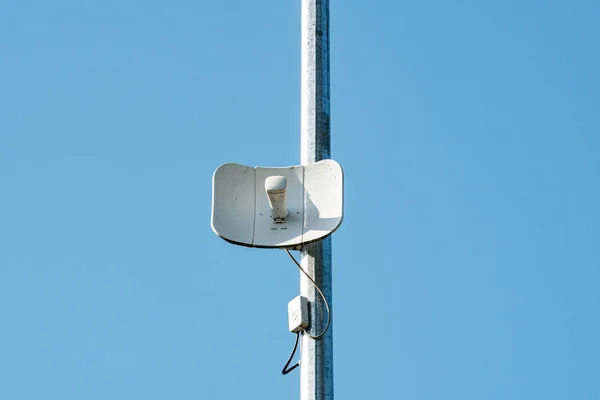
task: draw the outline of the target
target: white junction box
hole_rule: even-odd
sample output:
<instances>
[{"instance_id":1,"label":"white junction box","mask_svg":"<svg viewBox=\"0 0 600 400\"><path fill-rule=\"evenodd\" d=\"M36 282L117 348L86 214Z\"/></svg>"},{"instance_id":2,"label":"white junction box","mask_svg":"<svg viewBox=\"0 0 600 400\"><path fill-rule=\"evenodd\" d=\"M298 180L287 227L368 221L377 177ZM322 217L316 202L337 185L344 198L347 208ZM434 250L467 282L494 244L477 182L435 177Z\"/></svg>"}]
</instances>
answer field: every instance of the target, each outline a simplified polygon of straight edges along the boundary
<instances>
[{"instance_id":1,"label":"white junction box","mask_svg":"<svg viewBox=\"0 0 600 400\"><path fill-rule=\"evenodd\" d=\"M306 297L298 296L288 303L288 308L289 330L292 332L298 332L302 331L307 327L309 323L308 316L308 301Z\"/></svg>"}]
</instances>

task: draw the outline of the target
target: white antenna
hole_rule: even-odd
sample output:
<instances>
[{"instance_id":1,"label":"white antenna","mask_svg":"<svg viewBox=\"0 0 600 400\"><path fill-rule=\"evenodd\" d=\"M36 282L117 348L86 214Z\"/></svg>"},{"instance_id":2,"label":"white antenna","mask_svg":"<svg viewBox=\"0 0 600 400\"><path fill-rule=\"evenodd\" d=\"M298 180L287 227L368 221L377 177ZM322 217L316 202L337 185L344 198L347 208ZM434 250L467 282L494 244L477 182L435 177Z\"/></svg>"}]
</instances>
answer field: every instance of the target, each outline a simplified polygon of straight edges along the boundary
<instances>
[{"instance_id":1,"label":"white antenna","mask_svg":"<svg viewBox=\"0 0 600 400\"><path fill-rule=\"evenodd\" d=\"M343 171L339 164L332 160L324 160L303 166L269 168L263 167L252 167L231 163L221 165L215 172L213 178L212 228L218 236L232 243L243 246L267 248L297 248L305 244L325 238L339 227L343 218Z\"/></svg>"}]
</instances>

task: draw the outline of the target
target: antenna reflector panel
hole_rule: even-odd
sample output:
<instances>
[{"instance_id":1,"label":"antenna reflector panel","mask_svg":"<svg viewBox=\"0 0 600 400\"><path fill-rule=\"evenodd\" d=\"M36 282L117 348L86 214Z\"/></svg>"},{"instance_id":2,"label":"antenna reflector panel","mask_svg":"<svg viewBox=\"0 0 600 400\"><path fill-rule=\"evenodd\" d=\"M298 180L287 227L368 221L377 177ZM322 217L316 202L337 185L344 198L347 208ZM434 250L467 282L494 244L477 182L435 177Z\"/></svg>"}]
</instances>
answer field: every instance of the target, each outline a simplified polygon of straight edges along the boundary
<instances>
[{"instance_id":1,"label":"antenna reflector panel","mask_svg":"<svg viewBox=\"0 0 600 400\"><path fill-rule=\"evenodd\" d=\"M322 239L335 231L343 220L343 172L341 166L333 160L323 160L309 165L271 168L263 167L250 167L233 163L222 164L213 175L212 228L217 235L231 243L251 247L274 248L294 248L306 243Z\"/></svg>"}]
</instances>

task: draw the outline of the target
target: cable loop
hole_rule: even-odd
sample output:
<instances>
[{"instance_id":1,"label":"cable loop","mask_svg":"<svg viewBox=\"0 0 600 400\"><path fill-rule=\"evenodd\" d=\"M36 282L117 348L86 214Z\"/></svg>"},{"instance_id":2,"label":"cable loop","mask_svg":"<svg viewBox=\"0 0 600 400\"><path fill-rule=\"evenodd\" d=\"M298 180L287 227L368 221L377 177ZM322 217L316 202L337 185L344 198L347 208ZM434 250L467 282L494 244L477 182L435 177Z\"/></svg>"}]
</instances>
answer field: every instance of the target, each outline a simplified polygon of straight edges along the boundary
<instances>
[{"instance_id":1,"label":"cable loop","mask_svg":"<svg viewBox=\"0 0 600 400\"><path fill-rule=\"evenodd\" d=\"M327 311L327 321L326 326L323 331L319 334L314 336L308 333L306 329L302 333L311 338L315 340L319 339L324 336L328 329L329 329L331 320L329 303L321 290L312 277L307 273L293 256L287 248L283 248L296 265L301 271L313 284L319 293L323 300Z\"/></svg>"}]
</instances>

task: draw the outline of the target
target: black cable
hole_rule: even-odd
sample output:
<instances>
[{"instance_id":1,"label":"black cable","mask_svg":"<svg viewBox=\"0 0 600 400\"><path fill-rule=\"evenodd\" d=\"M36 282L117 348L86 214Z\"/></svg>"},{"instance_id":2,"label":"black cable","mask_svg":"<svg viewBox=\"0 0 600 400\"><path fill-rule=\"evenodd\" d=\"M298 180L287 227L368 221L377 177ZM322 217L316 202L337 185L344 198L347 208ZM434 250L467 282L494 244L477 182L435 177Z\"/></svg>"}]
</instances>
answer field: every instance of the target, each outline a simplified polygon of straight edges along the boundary
<instances>
[{"instance_id":1,"label":"black cable","mask_svg":"<svg viewBox=\"0 0 600 400\"><path fill-rule=\"evenodd\" d=\"M285 375L289 373L299 366L299 363L297 363L292 367L289 369L287 369L290 363L296 352L299 341L299 332L296 332L296 339L295 343L294 348L289 358L282 371L282 374Z\"/></svg>"}]
</instances>

